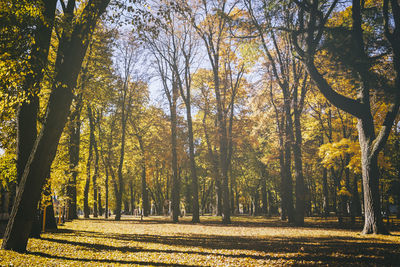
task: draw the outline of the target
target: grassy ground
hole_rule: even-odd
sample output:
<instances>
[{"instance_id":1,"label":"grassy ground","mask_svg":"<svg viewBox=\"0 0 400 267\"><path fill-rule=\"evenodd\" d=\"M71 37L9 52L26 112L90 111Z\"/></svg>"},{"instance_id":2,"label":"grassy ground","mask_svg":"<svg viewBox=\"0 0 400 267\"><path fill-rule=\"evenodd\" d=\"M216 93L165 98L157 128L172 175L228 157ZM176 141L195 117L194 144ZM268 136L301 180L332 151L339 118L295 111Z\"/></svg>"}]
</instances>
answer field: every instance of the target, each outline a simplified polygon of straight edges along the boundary
<instances>
[{"instance_id":1,"label":"grassy ground","mask_svg":"<svg viewBox=\"0 0 400 267\"><path fill-rule=\"evenodd\" d=\"M388 236L375 235L365 236L359 234L360 229L337 229L337 223L331 220L315 219L308 219L304 228L293 227L274 218L267 218L234 217L232 225L222 226L217 217L202 217L202 224L191 224L189 217L184 218L180 224L174 224L164 217L152 217L142 220L132 217L123 217L122 221L118 222L103 219L77 220L65 223L57 232L42 234L42 239L29 239L28 253L24 254L0 250L0 265L29 266L96 266L103 265L110 266L121 265L186 266L257 266L320 265L339 266L357 265L374 266L400 266L400 231L392 231L392 235Z\"/></svg>"}]
</instances>

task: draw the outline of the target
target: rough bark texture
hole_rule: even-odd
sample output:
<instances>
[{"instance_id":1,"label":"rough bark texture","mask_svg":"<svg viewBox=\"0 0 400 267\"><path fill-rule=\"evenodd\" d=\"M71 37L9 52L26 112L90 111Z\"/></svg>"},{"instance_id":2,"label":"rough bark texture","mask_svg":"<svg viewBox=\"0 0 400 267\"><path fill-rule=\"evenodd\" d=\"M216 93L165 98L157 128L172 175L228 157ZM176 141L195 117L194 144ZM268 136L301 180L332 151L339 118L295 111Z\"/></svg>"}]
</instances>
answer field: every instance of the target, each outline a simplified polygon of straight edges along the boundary
<instances>
[{"instance_id":1,"label":"rough bark texture","mask_svg":"<svg viewBox=\"0 0 400 267\"><path fill-rule=\"evenodd\" d=\"M361 149L361 164L363 180L364 208L364 217L365 215L364 227L362 233L367 234L373 233L378 234L387 234L388 232L382 221L379 188L379 172L377 160L377 156L371 155L372 140L374 140L373 131L371 131L370 126L361 120L359 120L358 125L359 138Z\"/></svg>"},{"instance_id":2,"label":"rough bark texture","mask_svg":"<svg viewBox=\"0 0 400 267\"><path fill-rule=\"evenodd\" d=\"M23 174L8 224L3 238L2 248L18 251L25 251L36 207L40 198L42 187L46 178L47 171L50 167L55 155L59 139L67 119L73 95L72 91L75 86L78 75L87 47L87 38L92 31L100 14L103 13L109 1L93 1L92 5L88 4L81 13L82 18L73 28L71 33L64 32L60 40L55 69L55 82L52 87L52 91L49 98L45 120L43 126L30 155Z\"/></svg>"}]
</instances>

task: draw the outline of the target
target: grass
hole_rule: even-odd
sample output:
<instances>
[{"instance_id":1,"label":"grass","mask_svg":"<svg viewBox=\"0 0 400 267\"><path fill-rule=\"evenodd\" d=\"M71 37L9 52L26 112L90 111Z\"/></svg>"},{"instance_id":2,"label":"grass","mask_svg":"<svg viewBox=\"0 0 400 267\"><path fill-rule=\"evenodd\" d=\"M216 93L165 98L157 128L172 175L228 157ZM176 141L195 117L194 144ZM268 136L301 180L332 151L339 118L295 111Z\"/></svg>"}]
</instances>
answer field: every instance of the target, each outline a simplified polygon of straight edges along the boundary
<instances>
[{"instance_id":1,"label":"grass","mask_svg":"<svg viewBox=\"0 0 400 267\"><path fill-rule=\"evenodd\" d=\"M377 266L400 266L400 231L393 231L391 236L375 235L361 236L359 226L354 229L337 229L337 223L332 220L316 219L307 219L305 227L299 228L291 226L274 218L233 217L233 223L228 226L222 226L218 217L201 217L202 223L192 224L189 217L183 218L179 224L170 223L169 219L164 217L148 217L141 222L140 218L126 216L119 222L101 219L81 219L66 223L56 232L42 234L42 239L29 239L27 254L22 254L10 251L0 250L0 265L29 266L105 266L128 265L173 266L283 266L292 265L343 266L354 265Z\"/></svg>"}]
</instances>

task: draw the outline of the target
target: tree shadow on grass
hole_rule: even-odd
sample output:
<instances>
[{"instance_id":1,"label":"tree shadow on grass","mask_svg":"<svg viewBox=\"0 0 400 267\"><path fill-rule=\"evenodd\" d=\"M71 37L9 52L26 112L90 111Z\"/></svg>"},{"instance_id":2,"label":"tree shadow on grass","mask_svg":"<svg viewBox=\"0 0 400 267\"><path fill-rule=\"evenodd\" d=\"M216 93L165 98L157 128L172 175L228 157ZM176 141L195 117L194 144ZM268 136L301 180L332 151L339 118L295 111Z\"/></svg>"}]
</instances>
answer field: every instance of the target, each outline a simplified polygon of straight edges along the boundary
<instances>
[{"instance_id":1,"label":"tree shadow on grass","mask_svg":"<svg viewBox=\"0 0 400 267\"><path fill-rule=\"evenodd\" d=\"M105 234L88 231L77 231L67 230L64 234L85 238L112 239L122 241L131 241L140 243L134 246L117 246L98 244L94 244L63 239L64 235L60 234L60 238L43 238L47 241L72 245L100 252L117 251L134 253L138 252L157 253L176 253L178 258L180 253L194 255L217 256L231 258L246 258L272 260L293 260L299 263L304 261L324 265L347 265L351 264L362 265L394 266L400 263L400 245L382 241L377 238L370 238L366 240L362 238L352 237L280 237L276 236L261 238L254 238L237 236L189 234L185 235L169 236L142 234ZM139 245L144 244L151 243L176 246L183 249L148 249ZM215 249L224 249L233 253L221 253ZM210 251L195 251L199 249L210 249Z\"/></svg>"},{"instance_id":2,"label":"tree shadow on grass","mask_svg":"<svg viewBox=\"0 0 400 267\"><path fill-rule=\"evenodd\" d=\"M363 221L361 217L357 217L354 223L351 223L349 219L342 223L338 223L337 217L330 217L326 218L318 217L307 217L303 227L297 227L293 224L281 220L277 217L266 217L260 216L256 217L244 215L239 216L235 216L230 224L223 224L220 217L212 216L207 216L207 219L201 218L201 223L191 223L189 216L182 219L177 223L172 222L170 218L165 216L153 216L145 217L142 221L139 217L127 216L123 216L121 221L118 223L158 224L171 224L194 225L229 227L265 227L294 228L336 229L357 230L361 231L363 227ZM81 220L89 220L93 222L100 222L113 221L113 219L95 218L91 218L89 219L78 219ZM390 231L400 231L400 224L396 221L398 223L387 226Z\"/></svg>"},{"instance_id":3,"label":"tree shadow on grass","mask_svg":"<svg viewBox=\"0 0 400 267\"><path fill-rule=\"evenodd\" d=\"M73 261L88 262L106 263L113 264L127 264L131 265L158 266L168 266L189 267L197 267L201 265L195 265L175 264L177 263L170 264L161 262L147 261L132 261L122 260L102 259L80 258L72 258L70 257L53 255L41 252L28 252L28 254L29 254L41 257L54 259L65 260Z\"/></svg>"}]
</instances>

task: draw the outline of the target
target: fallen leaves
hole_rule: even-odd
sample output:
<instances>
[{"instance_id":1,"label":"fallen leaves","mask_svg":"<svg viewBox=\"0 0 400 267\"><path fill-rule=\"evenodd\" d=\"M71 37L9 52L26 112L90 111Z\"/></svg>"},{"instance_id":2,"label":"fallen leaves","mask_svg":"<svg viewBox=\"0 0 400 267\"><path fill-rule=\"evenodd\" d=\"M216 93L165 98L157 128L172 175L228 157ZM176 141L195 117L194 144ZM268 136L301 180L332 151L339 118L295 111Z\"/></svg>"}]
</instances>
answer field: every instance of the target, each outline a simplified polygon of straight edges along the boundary
<instances>
[{"instance_id":1,"label":"fallen leaves","mask_svg":"<svg viewBox=\"0 0 400 267\"><path fill-rule=\"evenodd\" d=\"M389 265L400 261L400 241L398 236L363 236L358 234L358 230L340 230L318 226L308 223L309 227L300 228L292 227L275 219L240 217L234 219L232 225L222 226L215 217L204 217L201 224L191 224L188 219L178 224L171 223L165 217L151 217L141 221L132 216L118 222L111 220L97 219L85 220L81 219L66 223L58 232L42 234L42 239L29 239L28 252L24 254L8 251L0 250L0 265L29 266L103 266L134 265L169 266L276 266L299 265L341 265L345 264L368 265Z\"/></svg>"}]
</instances>

